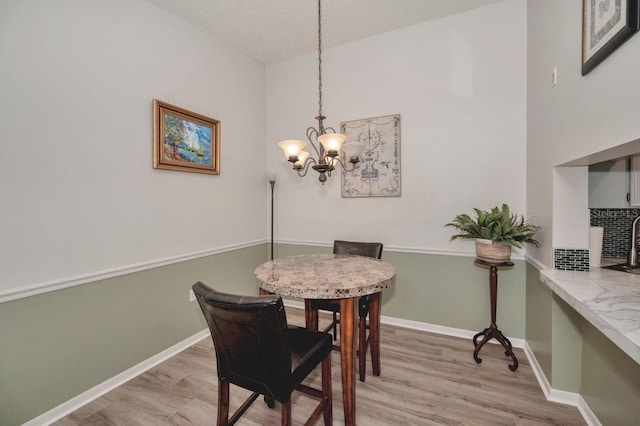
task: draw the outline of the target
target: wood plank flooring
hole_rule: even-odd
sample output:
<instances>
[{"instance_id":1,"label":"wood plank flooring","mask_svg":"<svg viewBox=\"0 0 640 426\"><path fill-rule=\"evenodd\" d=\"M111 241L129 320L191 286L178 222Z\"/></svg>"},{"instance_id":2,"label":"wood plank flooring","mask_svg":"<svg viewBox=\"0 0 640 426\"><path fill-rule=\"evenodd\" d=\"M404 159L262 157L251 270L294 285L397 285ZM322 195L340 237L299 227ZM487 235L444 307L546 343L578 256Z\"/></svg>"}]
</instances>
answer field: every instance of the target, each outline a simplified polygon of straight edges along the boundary
<instances>
[{"instance_id":1,"label":"wood plank flooring","mask_svg":"<svg viewBox=\"0 0 640 426\"><path fill-rule=\"evenodd\" d=\"M381 377L373 377L369 358L365 384L357 381L356 396L356 424L367 426L417 425L585 425L584 421L576 408L546 401L523 350L514 349L521 366L515 373L506 368L510 362L499 345L485 345L480 354L483 362L477 365L472 357L473 343L468 340L400 328L382 324L381 329ZM207 338L56 422L55 426L101 425L214 425L216 420L217 382L215 356L211 339ZM260 398L239 421L237 425L280 425L280 404L269 410ZM333 352L332 359L334 425L344 425L339 353ZM292 399L293 424L302 424L312 411L316 401L296 391ZM248 391L232 386L230 407L233 411L249 395ZM304 325L304 316L302 310L287 308L288 321L292 324ZM319 387L320 368L311 374L309 383Z\"/></svg>"}]
</instances>

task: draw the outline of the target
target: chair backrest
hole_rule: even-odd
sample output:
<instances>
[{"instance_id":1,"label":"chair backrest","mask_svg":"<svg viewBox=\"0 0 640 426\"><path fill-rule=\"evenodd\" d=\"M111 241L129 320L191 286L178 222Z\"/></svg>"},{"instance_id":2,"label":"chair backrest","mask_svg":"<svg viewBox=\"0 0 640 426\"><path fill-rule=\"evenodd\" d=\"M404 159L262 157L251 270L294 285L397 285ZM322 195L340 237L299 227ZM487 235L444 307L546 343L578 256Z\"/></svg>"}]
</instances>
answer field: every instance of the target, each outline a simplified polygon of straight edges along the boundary
<instances>
[{"instance_id":1,"label":"chair backrest","mask_svg":"<svg viewBox=\"0 0 640 426\"><path fill-rule=\"evenodd\" d=\"M282 403L290 397L294 385L291 378L291 352L287 336L287 321L281 297L277 295L257 296L243 296L227 294L216 291L199 282L192 287L210 329L216 353L218 378L236 385L272 397Z\"/></svg>"},{"instance_id":2,"label":"chair backrest","mask_svg":"<svg viewBox=\"0 0 640 426\"><path fill-rule=\"evenodd\" d=\"M350 254L371 257L381 259L383 247L383 243L354 242L334 240L333 254Z\"/></svg>"}]
</instances>

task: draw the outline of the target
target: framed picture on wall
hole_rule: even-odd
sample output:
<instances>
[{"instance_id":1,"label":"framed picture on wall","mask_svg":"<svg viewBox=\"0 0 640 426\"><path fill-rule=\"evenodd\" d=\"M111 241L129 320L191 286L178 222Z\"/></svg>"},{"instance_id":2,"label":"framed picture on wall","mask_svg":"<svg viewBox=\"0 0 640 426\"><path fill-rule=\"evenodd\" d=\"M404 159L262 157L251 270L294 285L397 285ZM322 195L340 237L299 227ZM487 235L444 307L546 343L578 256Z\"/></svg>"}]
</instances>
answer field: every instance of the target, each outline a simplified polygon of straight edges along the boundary
<instances>
[{"instance_id":1,"label":"framed picture on wall","mask_svg":"<svg viewBox=\"0 0 640 426\"><path fill-rule=\"evenodd\" d=\"M639 0L583 0L583 38L582 61L582 76L586 75L640 29Z\"/></svg>"},{"instance_id":2,"label":"framed picture on wall","mask_svg":"<svg viewBox=\"0 0 640 426\"><path fill-rule=\"evenodd\" d=\"M341 133L346 135L348 140L357 141L364 144L363 158L355 167L353 171L342 170L342 198L378 197L396 197L401 195L400 178L401 174L400 159L400 114L386 116L342 122L340 127Z\"/></svg>"},{"instance_id":3,"label":"framed picture on wall","mask_svg":"<svg viewBox=\"0 0 640 426\"><path fill-rule=\"evenodd\" d=\"M153 136L154 140L153 163L153 168L216 175L220 174L220 121L178 107L156 99L153 102Z\"/></svg>"}]
</instances>

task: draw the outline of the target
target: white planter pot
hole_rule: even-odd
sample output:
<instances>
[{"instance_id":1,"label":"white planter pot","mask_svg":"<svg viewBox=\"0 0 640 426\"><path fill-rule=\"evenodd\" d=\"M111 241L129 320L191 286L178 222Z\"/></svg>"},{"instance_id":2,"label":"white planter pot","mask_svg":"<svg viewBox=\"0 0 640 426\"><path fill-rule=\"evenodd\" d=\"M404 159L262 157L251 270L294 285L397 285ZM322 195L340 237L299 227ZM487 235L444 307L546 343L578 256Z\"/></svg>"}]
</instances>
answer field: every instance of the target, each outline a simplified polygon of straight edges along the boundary
<instances>
[{"instance_id":1,"label":"white planter pot","mask_svg":"<svg viewBox=\"0 0 640 426\"><path fill-rule=\"evenodd\" d=\"M511 246L498 243L493 243L492 241L483 239L476 239L475 243L476 247L476 256L481 259L495 260L502 261L506 261L510 259L511 253Z\"/></svg>"}]
</instances>

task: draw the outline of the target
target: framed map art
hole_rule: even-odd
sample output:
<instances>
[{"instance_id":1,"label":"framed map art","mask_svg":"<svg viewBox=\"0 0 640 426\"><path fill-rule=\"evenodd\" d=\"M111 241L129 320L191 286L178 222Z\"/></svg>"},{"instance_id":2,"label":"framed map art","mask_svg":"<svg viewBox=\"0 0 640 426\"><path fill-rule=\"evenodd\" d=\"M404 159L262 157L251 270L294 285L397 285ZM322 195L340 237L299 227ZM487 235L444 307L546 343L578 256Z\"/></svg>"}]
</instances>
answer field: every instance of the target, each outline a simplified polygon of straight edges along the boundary
<instances>
[{"instance_id":1,"label":"framed map art","mask_svg":"<svg viewBox=\"0 0 640 426\"><path fill-rule=\"evenodd\" d=\"M364 144L365 148L361 160L353 171L349 172L342 169L342 198L372 197L397 197L401 195L400 138L400 114L343 122L340 126L341 132L347 136L347 141L358 141Z\"/></svg>"}]
</instances>

